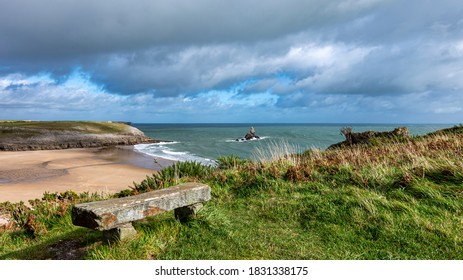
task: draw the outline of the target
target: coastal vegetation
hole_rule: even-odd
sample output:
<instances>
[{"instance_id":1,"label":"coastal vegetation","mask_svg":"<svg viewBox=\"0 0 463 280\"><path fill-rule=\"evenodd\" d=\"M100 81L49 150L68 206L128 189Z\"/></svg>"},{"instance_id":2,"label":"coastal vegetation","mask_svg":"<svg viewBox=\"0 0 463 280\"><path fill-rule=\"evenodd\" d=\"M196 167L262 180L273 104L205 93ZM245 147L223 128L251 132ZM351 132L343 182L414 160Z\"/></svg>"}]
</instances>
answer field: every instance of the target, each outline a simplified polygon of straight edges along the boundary
<instances>
[{"instance_id":1,"label":"coastal vegetation","mask_svg":"<svg viewBox=\"0 0 463 280\"><path fill-rule=\"evenodd\" d=\"M391 138L374 137L361 144L343 145L325 150L313 149L298 154L288 143L277 144L269 150L256 151L254 159L242 159L234 155L217 158L217 167L205 166L195 162L179 162L156 173L118 193L114 197L126 196L171 186L179 183L195 181L207 184L212 188L212 198L195 219L182 224L174 218L173 212L133 223L138 233L136 238L118 243L108 244L104 243L100 232L72 225L70 211L73 204L109 198L98 194L68 192L59 194L46 193L41 200L30 201L30 208L23 203L0 203L0 213L8 215L12 221L0 234L0 259L355 259L463 259L463 126L460 125L423 136Z\"/></svg>"}]
</instances>

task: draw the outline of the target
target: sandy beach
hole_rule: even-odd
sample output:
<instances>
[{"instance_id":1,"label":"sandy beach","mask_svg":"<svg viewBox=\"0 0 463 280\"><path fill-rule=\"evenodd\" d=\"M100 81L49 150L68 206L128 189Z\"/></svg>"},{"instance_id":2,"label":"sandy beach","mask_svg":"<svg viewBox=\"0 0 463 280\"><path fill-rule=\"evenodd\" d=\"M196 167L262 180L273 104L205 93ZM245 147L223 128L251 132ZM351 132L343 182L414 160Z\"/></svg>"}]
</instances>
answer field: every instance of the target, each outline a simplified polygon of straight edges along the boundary
<instances>
[{"instance_id":1,"label":"sandy beach","mask_svg":"<svg viewBox=\"0 0 463 280\"><path fill-rule=\"evenodd\" d=\"M133 182L140 182L148 175L152 174L163 167L173 163L160 159L155 164L153 158L135 152L130 145L126 147L119 147L96 149L79 149L11 152L0 152L0 202L8 201L13 202L26 201L30 199L41 198L44 192L63 192L67 190L72 190L78 193L85 192L114 193L132 186Z\"/></svg>"}]
</instances>

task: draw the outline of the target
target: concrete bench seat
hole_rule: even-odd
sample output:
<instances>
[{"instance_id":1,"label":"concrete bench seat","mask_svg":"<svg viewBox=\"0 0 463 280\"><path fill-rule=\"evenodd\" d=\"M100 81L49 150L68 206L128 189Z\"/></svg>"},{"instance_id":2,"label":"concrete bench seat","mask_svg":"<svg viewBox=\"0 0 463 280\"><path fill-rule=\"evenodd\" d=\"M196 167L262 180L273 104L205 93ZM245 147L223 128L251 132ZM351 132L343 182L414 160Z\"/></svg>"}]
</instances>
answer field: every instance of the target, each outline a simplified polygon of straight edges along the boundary
<instances>
[{"instance_id":1,"label":"concrete bench seat","mask_svg":"<svg viewBox=\"0 0 463 280\"><path fill-rule=\"evenodd\" d=\"M131 223L134 221L141 220L147 217L154 216L174 209L176 218L181 221L185 221L195 215L198 210L202 207L202 203L210 200L210 187L206 185L197 183L186 183L163 189L132 196L79 204L75 205L72 210L72 221L74 225L80 226L103 231L104 235L108 240L123 239L133 236L136 232Z\"/></svg>"}]
</instances>

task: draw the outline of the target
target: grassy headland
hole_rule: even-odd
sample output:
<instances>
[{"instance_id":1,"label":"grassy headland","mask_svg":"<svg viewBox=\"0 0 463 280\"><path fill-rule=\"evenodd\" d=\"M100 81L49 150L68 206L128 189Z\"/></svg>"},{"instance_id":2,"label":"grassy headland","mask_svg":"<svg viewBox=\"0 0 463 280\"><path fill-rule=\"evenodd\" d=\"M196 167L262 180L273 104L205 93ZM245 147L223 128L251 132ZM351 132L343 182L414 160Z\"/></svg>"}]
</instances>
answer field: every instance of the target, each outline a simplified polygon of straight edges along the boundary
<instances>
[{"instance_id":1,"label":"grassy headland","mask_svg":"<svg viewBox=\"0 0 463 280\"><path fill-rule=\"evenodd\" d=\"M460 126L420 137L389 139L376 139L368 144L347 146L326 150L310 150L302 154L293 154L287 145L276 147L271 151L260 151L258 160L244 160L234 156L219 158L217 167L203 166L197 163L178 163L159 172L115 196L129 195L161 188L188 181L197 181L211 185L213 198L194 220L183 225L174 219L173 212L135 223L138 234L137 238L117 244L103 244L101 233L71 225L70 210L74 203L105 198L95 194L45 194L42 200L32 201L33 209L7 203L0 206L1 212L10 214L14 222L0 234L0 259L42 259L53 258L116 259L423 259L463 259L463 130Z\"/></svg>"},{"instance_id":2,"label":"grassy headland","mask_svg":"<svg viewBox=\"0 0 463 280\"><path fill-rule=\"evenodd\" d=\"M111 145L131 145L139 143L144 143L153 142L154 140L147 137L139 130L125 123L115 122L66 121L0 121L0 150L14 151L21 150L44 150L91 147L99 147Z\"/></svg>"},{"instance_id":3,"label":"grassy headland","mask_svg":"<svg viewBox=\"0 0 463 280\"><path fill-rule=\"evenodd\" d=\"M36 129L54 131L77 131L83 133L119 133L128 132L126 123L112 122L103 122L81 121L0 121L0 126L2 129L11 128L18 128L18 132L22 129Z\"/></svg>"}]
</instances>

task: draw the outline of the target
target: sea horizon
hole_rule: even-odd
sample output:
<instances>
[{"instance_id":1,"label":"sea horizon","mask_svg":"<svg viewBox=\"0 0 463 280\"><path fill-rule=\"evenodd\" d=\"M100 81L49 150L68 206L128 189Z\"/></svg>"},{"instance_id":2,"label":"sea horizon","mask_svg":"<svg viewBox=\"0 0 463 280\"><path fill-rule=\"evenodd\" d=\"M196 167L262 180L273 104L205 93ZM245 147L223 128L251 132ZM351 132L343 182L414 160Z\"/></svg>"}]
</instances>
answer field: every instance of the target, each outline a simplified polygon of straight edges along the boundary
<instances>
[{"instance_id":1,"label":"sea horizon","mask_svg":"<svg viewBox=\"0 0 463 280\"><path fill-rule=\"evenodd\" d=\"M163 142L155 144L142 144L134 146L136 151L154 157L177 161L196 161L205 164L213 164L218 157L233 155L248 159L256 158L266 151L279 146L284 146L294 152L301 152L311 149L325 149L331 145L344 140L344 136L339 132L342 127L351 127L355 133L369 130L378 131L390 131L398 127L406 126L412 136L423 135L444 128L451 127L457 124L445 123L421 123L417 124L407 123L252 123L248 123L132 123L133 126L141 130L148 136ZM261 139L253 141L236 141L242 139L252 126Z\"/></svg>"},{"instance_id":2,"label":"sea horizon","mask_svg":"<svg viewBox=\"0 0 463 280\"><path fill-rule=\"evenodd\" d=\"M353 122L140 122L137 121L133 122L127 122L136 125L152 124L159 125L245 125L243 124L250 125L250 124L257 125L458 125L463 123L453 123L437 122L433 123L429 122L416 123L412 122ZM127 121L119 121L121 122L125 122Z\"/></svg>"}]
</instances>

